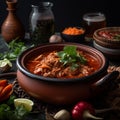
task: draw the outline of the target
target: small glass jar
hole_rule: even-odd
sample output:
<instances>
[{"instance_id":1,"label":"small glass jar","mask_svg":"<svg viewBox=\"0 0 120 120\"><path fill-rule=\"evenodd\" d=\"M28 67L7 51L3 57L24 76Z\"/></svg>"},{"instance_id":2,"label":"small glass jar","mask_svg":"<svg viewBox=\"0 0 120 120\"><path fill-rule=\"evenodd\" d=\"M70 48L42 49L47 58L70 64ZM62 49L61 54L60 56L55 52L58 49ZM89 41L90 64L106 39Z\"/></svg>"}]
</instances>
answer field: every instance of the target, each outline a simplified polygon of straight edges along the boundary
<instances>
[{"instance_id":1,"label":"small glass jar","mask_svg":"<svg viewBox=\"0 0 120 120\"><path fill-rule=\"evenodd\" d=\"M34 5L32 5L32 11L30 15L30 37L33 43L37 45L41 43L45 43L49 42L49 40L50 36L54 34L55 30L55 28L54 15L51 9L53 5L53 3L49 2L40 2L40 4L38 6Z\"/></svg>"},{"instance_id":2,"label":"small glass jar","mask_svg":"<svg viewBox=\"0 0 120 120\"><path fill-rule=\"evenodd\" d=\"M85 38L91 40L89 39L93 39L93 35L94 31L100 28L106 27L106 18L104 14L100 12L96 12L92 13L87 13L83 15L83 27L84 27L86 32L85 33Z\"/></svg>"}]
</instances>

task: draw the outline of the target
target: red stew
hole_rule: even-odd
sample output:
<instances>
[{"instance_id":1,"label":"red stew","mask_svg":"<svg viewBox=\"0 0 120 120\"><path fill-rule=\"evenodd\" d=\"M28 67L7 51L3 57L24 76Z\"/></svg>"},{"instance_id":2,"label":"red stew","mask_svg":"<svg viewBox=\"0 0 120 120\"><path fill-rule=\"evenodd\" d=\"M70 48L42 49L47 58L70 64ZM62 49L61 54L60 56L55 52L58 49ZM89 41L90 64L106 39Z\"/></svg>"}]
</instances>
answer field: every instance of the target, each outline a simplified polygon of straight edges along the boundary
<instances>
[{"instance_id":1,"label":"red stew","mask_svg":"<svg viewBox=\"0 0 120 120\"><path fill-rule=\"evenodd\" d=\"M79 67L77 67L77 68L73 70L70 66L64 66L63 63L60 62L60 59L57 54L57 51L53 51L49 53L45 53L41 54L38 56L29 60L26 66L29 71L34 74L46 77L57 78L79 78L90 75L91 74L99 69L100 65L98 61L90 55L87 54L81 51L78 52L83 55L87 60L87 63L85 64L80 64L82 63L78 62Z\"/></svg>"},{"instance_id":2,"label":"red stew","mask_svg":"<svg viewBox=\"0 0 120 120\"><path fill-rule=\"evenodd\" d=\"M103 30L105 31L100 31L99 34L100 36L106 39L112 40L116 40L120 39L120 31L111 31Z\"/></svg>"}]
</instances>

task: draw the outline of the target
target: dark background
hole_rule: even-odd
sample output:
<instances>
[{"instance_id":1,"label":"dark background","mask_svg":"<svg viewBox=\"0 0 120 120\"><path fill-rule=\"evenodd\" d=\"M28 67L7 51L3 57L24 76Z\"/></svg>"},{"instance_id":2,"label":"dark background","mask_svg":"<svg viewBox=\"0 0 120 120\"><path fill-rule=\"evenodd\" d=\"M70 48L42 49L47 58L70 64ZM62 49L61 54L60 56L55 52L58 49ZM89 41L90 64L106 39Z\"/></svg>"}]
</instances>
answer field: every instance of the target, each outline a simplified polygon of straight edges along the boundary
<instances>
[{"instance_id":1,"label":"dark background","mask_svg":"<svg viewBox=\"0 0 120 120\"><path fill-rule=\"evenodd\" d=\"M120 9L119 0L50 0L48 1L53 2L54 5L52 9L53 12L55 17L56 31L60 31L66 27L69 26L81 26L82 22L82 16L87 12L102 12L106 15L107 21L107 26L120 26L120 13L119 15ZM29 15L31 11L31 5L33 4L37 4L41 1L39 0L18 0L17 10L17 14L20 19L24 25L25 26L25 30L28 31L29 29ZM7 9L6 11L7 6L6 5L5 0L0 0L0 28L7 15Z\"/></svg>"}]
</instances>

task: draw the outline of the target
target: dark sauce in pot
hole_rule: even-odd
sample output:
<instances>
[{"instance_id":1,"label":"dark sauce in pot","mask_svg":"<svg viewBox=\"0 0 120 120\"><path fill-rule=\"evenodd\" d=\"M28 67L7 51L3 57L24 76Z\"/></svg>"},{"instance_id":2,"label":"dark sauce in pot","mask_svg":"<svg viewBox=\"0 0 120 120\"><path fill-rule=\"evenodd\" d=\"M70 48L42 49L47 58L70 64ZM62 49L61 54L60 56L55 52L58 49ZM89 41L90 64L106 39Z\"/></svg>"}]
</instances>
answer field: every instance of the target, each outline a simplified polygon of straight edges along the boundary
<instances>
[{"instance_id":1,"label":"dark sauce in pot","mask_svg":"<svg viewBox=\"0 0 120 120\"><path fill-rule=\"evenodd\" d=\"M49 42L49 39L52 34L54 34L55 30L54 20L50 19L45 19L47 20L37 20L36 26L34 30L32 31L31 29L31 38L33 42L33 43L37 44L41 43L45 43Z\"/></svg>"},{"instance_id":2,"label":"dark sauce in pot","mask_svg":"<svg viewBox=\"0 0 120 120\"><path fill-rule=\"evenodd\" d=\"M105 30L103 31L99 31L99 33L97 34L101 35L99 36L105 38L103 39L115 40L119 40L120 42L120 31L109 31Z\"/></svg>"}]
</instances>

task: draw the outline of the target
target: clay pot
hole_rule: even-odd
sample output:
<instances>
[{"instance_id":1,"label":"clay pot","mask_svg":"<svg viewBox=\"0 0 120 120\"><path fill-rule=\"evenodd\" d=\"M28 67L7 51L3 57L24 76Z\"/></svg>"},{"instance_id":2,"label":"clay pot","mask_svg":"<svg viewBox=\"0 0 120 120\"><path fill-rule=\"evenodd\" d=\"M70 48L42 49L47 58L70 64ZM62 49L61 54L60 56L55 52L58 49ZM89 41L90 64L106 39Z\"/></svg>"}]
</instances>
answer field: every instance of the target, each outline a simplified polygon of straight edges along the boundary
<instances>
[{"instance_id":1,"label":"clay pot","mask_svg":"<svg viewBox=\"0 0 120 120\"><path fill-rule=\"evenodd\" d=\"M109 35L115 33L113 34L118 33L116 34L120 33L120 27L106 27L104 28L98 29L94 32L93 37L95 42L99 45L106 48L115 49L120 49L120 41L118 37L118 40L112 39L105 37L105 34L101 35L100 36L100 31L101 33L108 32Z\"/></svg>"},{"instance_id":2,"label":"clay pot","mask_svg":"<svg viewBox=\"0 0 120 120\"><path fill-rule=\"evenodd\" d=\"M114 72L110 74L106 75L107 74L108 62L105 58L103 54L97 50L91 47L85 45L74 43L60 43L54 44L56 43L52 44L48 44L40 45L36 47L31 48L25 51L18 57L17 62L17 69L18 67L17 74L17 79L19 83L20 86L30 95L38 99L49 103L62 105L65 104L72 104L81 100L86 100L98 95L107 88L108 83L113 79L116 79L117 75L118 77L118 72ZM26 66L28 60L32 57L43 53L43 52L47 52L51 50L58 50L63 49L64 45L65 47L67 45L75 45L78 49L86 52L94 57L99 61L100 67L97 71L90 75L82 78L70 79L66 79L54 78L50 78L36 75L29 72L25 66Z\"/></svg>"},{"instance_id":3,"label":"clay pot","mask_svg":"<svg viewBox=\"0 0 120 120\"><path fill-rule=\"evenodd\" d=\"M8 9L8 15L4 22L3 23L1 28L1 32L2 36L6 42L10 42L12 40L17 38L20 39L24 38L25 32L24 28L21 22L17 16L16 14L16 10L17 0L7 0L6 3L8 6L7 11Z\"/></svg>"},{"instance_id":4,"label":"clay pot","mask_svg":"<svg viewBox=\"0 0 120 120\"><path fill-rule=\"evenodd\" d=\"M119 34L120 32L120 27L104 27L106 28L102 28L95 31L93 35L94 40L93 44L95 48L101 51L109 60L114 61L119 61L120 59L120 40L119 40L120 38L115 39L114 37L114 39L109 37L110 38L104 36L108 36L103 32L107 32L107 33L109 36L113 34L113 35L115 34ZM101 32L102 34L99 33Z\"/></svg>"}]
</instances>

